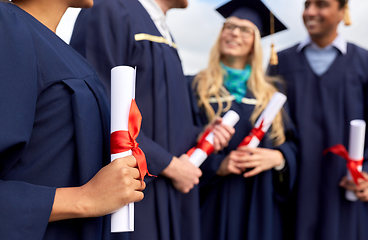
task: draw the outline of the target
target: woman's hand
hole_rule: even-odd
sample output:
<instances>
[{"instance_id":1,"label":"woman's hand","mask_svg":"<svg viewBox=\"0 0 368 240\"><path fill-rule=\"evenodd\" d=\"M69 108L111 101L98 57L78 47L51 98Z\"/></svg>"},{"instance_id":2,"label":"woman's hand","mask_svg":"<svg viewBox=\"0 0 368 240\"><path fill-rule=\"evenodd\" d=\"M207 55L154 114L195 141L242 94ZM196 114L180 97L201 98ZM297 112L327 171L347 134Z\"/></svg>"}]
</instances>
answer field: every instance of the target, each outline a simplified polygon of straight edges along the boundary
<instances>
[{"instance_id":1,"label":"woman's hand","mask_svg":"<svg viewBox=\"0 0 368 240\"><path fill-rule=\"evenodd\" d=\"M228 144L235 132L234 128L227 125L223 125L222 123L222 119L221 117L217 117L212 121L205 127L205 131L209 129L210 130L214 133L214 143L213 145L214 149L214 153L216 153L224 148L228 146ZM198 137L198 139L200 139L204 132L202 132Z\"/></svg>"},{"instance_id":2,"label":"woman's hand","mask_svg":"<svg viewBox=\"0 0 368 240\"><path fill-rule=\"evenodd\" d=\"M239 168L244 172L248 169L253 168L252 170L243 174L244 177L251 177L256 175L264 171L266 171L282 164L284 157L282 153L278 150L269 149L265 148L250 148L245 146L237 149L237 151L247 152L248 153L241 162L238 163L237 166Z\"/></svg>"},{"instance_id":3,"label":"woman's hand","mask_svg":"<svg viewBox=\"0 0 368 240\"><path fill-rule=\"evenodd\" d=\"M242 174L242 170L237 166L243 161L244 161L246 155L250 155L248 154L250 153L241 151L235 150L233 150L227 155L221 163L221 164L216 174L220 176L225 176L231 174L235 174L239 175Z\"/></svg>"},{"instance_id":4,"label":"woman's hand","mask_svg":"<svg viewBox=\"0 0 368 240\"><path fill-rule=\"evenodd\" d=\"M367 202L368 200L368 183L367 178L368 180L368 175L366 172L362 171L362 174L366 180L360 179L358 179L359 186L357 186L353 180L348 180L346 176L344 176L339 184L339 185L347 190L352 191L353 191L360 201L365 202Z\"/></svg>"},{"instance_id":5,"label":"woman's hand","mask_svg":"<svg viewBox=\"0 0 368 240\"><path fill-rule=\"evenodd\" d=\"M59 188L56 190L53 208L50 217L50 221L54 221L75 218L98 217L111 213L117 210L131 202L136 202L142 200L144 196L142 191L145 189L145 183L140 180L140 175L137 166L136 159L132 156L128 156L126 157L117 159L101 169L91 180L81 187L67 188Z\"/></svg>"}]
</instances>

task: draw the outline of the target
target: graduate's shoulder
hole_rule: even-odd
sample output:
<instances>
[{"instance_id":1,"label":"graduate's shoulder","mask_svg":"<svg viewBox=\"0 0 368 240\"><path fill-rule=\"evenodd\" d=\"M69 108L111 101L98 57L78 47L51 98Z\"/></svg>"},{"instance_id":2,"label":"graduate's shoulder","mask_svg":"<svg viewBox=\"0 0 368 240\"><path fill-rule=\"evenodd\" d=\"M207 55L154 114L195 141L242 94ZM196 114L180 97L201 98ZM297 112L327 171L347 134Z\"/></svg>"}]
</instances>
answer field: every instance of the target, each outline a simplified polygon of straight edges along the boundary
<instances>
[{"instance_id":1,"label":"graduate's shoulder","mask_svg":"<svg viewBox=\"0 0 368 240\"><path fill-rule=\"evenodd\" d=\"M284 74L287 72L291 72L299 70L300 68L299 56L300 52L296 51L299 44L297 44L293 46L281 51L277 53L278 57L278 65L274 66L271 66L269 70L268 69L269 74L275 76L275 75Z\"/></svg>"},{"instance_id":2,"label":"graduate's shoulder","mask_svg":"<svg viewBox=\"0 0 368 240\"><path fill-rule=\"evenodd\" d=\"M359 46L352 43L347 43L347 52L348 54L352 54L355 57L362 63L366 65L368 65L368 50L365 49Z\"/></svg>"},{"instance_id":3,"label":"graduate's shoulder","mask_svg":"<svg viewBox=\"0 0 368 240\"><path fill-rule=\"evenodd\" d=\"M285 49L277 53L278 57L283 59L292 56L290 55L295 55L297 52L297 48L299 44L297 44Z\"/></svg>"},{"instance_id":4,"label":"graduate's shoulder","mask_svg":"<svg viewBox=\"0 0 368 240\"><path fill-rule=\"evenodd\" d=\"M97 14L101 14L107 17L116 16L122 16L139 17L140 13L145 9L143 7L138 0L96 0L94 1L94 5L92 8L88 9L83 9L82 12L88 12L93 15Z\"/></svg>"},{"instance_id":5,"label":"graduate's shoulder","mask_svg":"<svg viewBox=\"0 0 368 240\"><path fill-rule=\"evenodd\" d=\"M347 59L349 59L348 65L349 63L351 67L350 69L357 73L364 75L366 80L368 80L368 50L365 49L359 46L352 43L348 43L347 46Z\"/></svg>"},{"instance_id":6,"label":"graduate's shoulder","mask_svg":"<svg viewBox=\"0 0 368 240\"><path fill-rule=\"evenodd\" d=\"M11 53L9 56L5 53L17 52L24 51L24 55L34 53L33 49L32 38L30 30L29 25L16 11L21 11L17 6L7 3L0 2L0 37L0 49L1 55L11 58Z\"/></svg>"},{"instance_id":7,"label":"graduate's shoulder","mask_svg":"<svg viewBox=\"0 0 368 240\"><path fill-rule=\"evenodd\" d=\"M38 77L37 61L29 24L20 15L21 11L23 11L16 6L9 3L0 3L0 55L1 53L0 62L0 81L2 90L8 93L2 96L3 97L15 94L20 94L20 88L27 89L27 93L23 95L34 94L38 86L38 81L32 81Z\"/></svg>"},{"instance_id":8,"label":"graduate's shoulder","mask_svg":"<svg viewBox=\"0 0 368 240\"><path fill-rule=\"evenodd\" d=\"M363 48L364 47L360 47L360 46L350 42L347 42L347 49L348 47L347 51L352 50L356 51L363 54L368 54L368 50Z\"/></svg>"},{"instance_id":9,"label":"graduate's shoulder","mask_svg":"<svg viewBox=\"0 0 368 240\"><path fill-rule=\"evenodd\" d=\"M0 39L2 40L6 40L13 35L14 35L18 36L18 40L21 41L23 36L29 35L28 25L24 19L16 13L23 10L17 9L18 7L9 3L0 2L0 31L8 31L3 35L1 33L1 36L6 36L8 37L1 37Z\"/></svg>"}]
</instances>

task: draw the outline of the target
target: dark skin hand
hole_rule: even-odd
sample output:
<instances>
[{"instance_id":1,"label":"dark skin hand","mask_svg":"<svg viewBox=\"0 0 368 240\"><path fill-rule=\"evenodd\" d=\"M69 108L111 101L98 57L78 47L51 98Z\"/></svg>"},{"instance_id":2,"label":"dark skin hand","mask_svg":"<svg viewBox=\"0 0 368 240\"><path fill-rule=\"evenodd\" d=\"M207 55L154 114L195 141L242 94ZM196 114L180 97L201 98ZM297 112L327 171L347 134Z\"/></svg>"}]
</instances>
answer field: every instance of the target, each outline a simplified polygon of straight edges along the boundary
<instances>
[{"instance_id":1,"label":"dark skin hand","mask_svg":"<svg viewBox=\"0 0 368 240\"><path fill-rule=\"evenodd\" d=\"M362 174L366 180L360 179L358 179L359 186L357 186L353 180L347 180L349 179L345 176L344 176L339 184L341 188L342 187L346 189L346 190L353 191L360 201L365 202L367 202L368 200L368 180L367 182L368 177L368 173L361 171Z\"/></svg>"}]
</instances>

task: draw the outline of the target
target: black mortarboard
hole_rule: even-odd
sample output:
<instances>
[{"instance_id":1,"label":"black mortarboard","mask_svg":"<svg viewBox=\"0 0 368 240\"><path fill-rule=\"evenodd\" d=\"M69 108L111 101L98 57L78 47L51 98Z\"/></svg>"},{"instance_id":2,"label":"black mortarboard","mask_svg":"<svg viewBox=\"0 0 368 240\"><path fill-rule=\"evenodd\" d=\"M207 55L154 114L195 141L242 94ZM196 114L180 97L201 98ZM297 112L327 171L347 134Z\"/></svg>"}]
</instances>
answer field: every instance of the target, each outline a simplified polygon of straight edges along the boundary
<instances>
[{"instance_id":1,"label":"black mortarboard","mask_svg":"<svg viewBox=\"0 0 368 240\"><path fill-rule=\"evenodd\" d=\"M259 0L233 0L216 9L224 18L227 18L233 16L237 17L241 19L245 19L250 21L256 25L260 32L262 38L269 35L286 29L286 28L275 16L274 21L274 32L271 32L271 13L269 9Z\"/></svg>"}]
</instances>

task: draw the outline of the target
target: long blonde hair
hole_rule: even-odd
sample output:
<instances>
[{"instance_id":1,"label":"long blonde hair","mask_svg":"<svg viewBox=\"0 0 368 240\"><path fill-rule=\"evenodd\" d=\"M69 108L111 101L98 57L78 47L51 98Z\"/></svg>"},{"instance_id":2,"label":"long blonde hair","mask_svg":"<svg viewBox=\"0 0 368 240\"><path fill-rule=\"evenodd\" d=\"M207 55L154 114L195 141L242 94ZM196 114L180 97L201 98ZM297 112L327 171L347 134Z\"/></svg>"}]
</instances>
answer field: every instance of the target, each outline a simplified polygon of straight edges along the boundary
<instances>
[{"instance_id":1,"label":"long blonde hair","mask_svg":"<svg viewBox=\"0 0 368 240\"><path fill-rule=\"evenodd\" d=\"M204 107L207 117L210 121L221 114L221 112L225 112L229 110L231 106L231 99L227 98L230 94L223 85L223 80L224 74L226 74L220 64L221 54L221 48L220 44L222 31L219 36L210 53L209 63L207 68L200 72L194 79L193 86L199 98L198 104L200 107ZM247 83L247 87L253 94L257 101L255 108L250 118L251 122L253 125L266 106L273 95L278 90L273 86L276 79L272 79L265 76L262 64L262 55L261 38L259 30L255 27L254 38L254 43L253 50L248 57L248 61L252 69L251 74ZM272 124L270 137L276 146L281 144L285 141L284 126L281 110L277 115ZM210 104L209 99L213 97L216 98L218 105L218 109L216 113ZM226 105L225 109L221 98L226 98Z\"/></svg>"}]
</instances>

